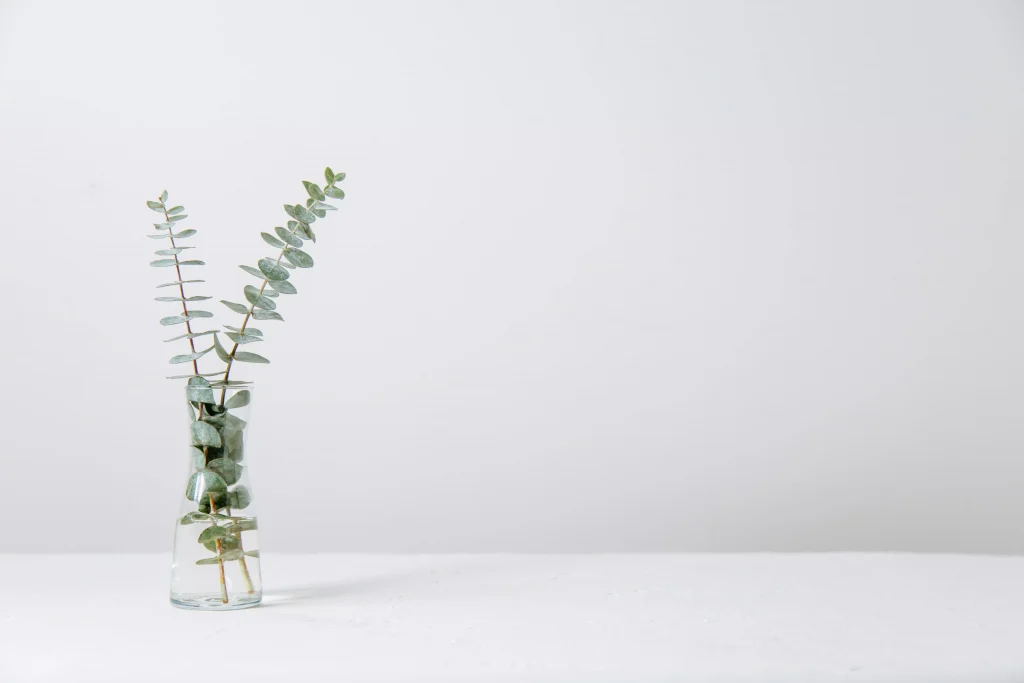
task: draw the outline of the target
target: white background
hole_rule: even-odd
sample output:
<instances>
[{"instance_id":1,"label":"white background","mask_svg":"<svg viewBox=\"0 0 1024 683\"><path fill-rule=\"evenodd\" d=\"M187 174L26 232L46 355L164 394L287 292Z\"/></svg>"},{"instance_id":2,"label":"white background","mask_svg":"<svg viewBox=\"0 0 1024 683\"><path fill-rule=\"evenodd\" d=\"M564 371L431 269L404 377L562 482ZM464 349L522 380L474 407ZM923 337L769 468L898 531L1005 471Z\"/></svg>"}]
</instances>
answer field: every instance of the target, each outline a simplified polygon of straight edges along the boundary
<instances>
[{"instance_id":1,"label":"white background","mask_svg":"<svg viewBox=\"0 0 1024 683\"><path fill-rule=\"evenodd\" d=\"M264 548L279 550L445 551L774 550L847 549L1024 552L1024 434L1022 430L1024 206L1024 11L1013 3L492 3L79 3L29 3L0 1L0 194L6 250L0 272L3 384L0 393L0 539L4 550L167 551L185 476L183 397L166 358L185 349L156 320L174 311L151 300L167 272L151 268L148 200L164 188L187 209L207 284L190 292L237 300L249 278L236 267L268 253L257 234L287 220L279 206L304 197L300 179L319 180L324 164L349 174L341 210L317 226L316 267L294 275L301 294L280 302L287 323L265 323L267 366L245 368L254 381L253 470ZM222 324L239 318L212 302Z\"/></svg>"}]
</instances>

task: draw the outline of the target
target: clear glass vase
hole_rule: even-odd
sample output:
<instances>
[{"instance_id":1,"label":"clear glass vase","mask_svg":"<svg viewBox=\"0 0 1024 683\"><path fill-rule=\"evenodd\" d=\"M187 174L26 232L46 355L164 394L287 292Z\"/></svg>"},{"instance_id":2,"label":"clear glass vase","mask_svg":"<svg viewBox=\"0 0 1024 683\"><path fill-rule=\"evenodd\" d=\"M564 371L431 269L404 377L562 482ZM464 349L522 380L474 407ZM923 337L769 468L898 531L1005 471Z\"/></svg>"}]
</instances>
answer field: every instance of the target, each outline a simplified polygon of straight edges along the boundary
<instances>
[{"instance_id":1,"label":"clear glass vase","mask_svg":"<svg viewBox=\"0 0 1024 683\"><path fill-rule=\"evenodd\" d=\"M249 429L252 395L252 384L233 384L228 387L211 386L200 378L192 378L186 390L189 419L189 474L175 527L170 596L172 604L180 608L206 610L231 610L257 606L261 603L262 593L256 511L252 494L248 462Z\"/></svg>"}]
</instances>

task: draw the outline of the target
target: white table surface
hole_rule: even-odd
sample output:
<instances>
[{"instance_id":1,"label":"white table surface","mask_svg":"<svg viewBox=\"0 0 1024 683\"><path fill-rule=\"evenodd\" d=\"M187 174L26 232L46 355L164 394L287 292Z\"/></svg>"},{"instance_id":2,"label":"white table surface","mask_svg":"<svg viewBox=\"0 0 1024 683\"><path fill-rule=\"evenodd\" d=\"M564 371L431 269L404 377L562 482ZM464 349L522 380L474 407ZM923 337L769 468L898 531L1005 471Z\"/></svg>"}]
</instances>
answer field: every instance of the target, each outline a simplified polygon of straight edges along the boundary
<instances>
[{"instance_id":1,"label":"white table surface","mask_svg":"<svg viewBox=\"0 0 1024 683\"><path fill-rule=\"evenodd\" d=\"M166 601L169 557L157 555L0 555L0 682L33 682L302 681L627 681L826 681L947 682L1024 681L1024 558L886 554L580 555L268 555L264 558L265 604L259 608L223 614L174 610Z\"/></svg>"}]
</instances>

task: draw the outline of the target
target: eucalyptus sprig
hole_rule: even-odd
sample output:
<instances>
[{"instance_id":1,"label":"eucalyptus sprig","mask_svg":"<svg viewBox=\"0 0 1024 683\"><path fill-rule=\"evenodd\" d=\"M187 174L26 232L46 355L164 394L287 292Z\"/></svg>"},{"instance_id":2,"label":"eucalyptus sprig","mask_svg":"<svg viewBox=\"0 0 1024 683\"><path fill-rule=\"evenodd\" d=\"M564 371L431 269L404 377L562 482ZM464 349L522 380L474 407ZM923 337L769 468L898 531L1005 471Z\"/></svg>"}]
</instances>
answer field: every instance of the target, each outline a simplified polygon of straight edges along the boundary
<instances>
[{"instance_id":1,"label":"eucalyptus sprig","mask_svg":"<svg viewBox=\"0 0 1024 683\"><path fill-rule=\"evenodd\" d=\"M225 325L225 334L233 343L230 351L224 348L215 334L214 347L218 356L226 365L222 379L214 384L231 385L230 375L234 362L257 363L270 363L268 359L256 353L239 350L239 346L263 341L263 331L249 326L249 320L268 321L283 321L274 300L280 294L292 295L297 293L296 287L289 281L291 268L311 268L314 264L313 258L301 248L304 240L316 243L316 235L311 226L318 218L325 218L328 212L338 209L325 201L329 197L340 200L346 196L337 184L345 179L345 173L335 173L328 166L323 173L327 184L322 188L313 182L302 181L309 197L303 203L283 206L290 219L286 222L287 228L280 226L273 228L277 236L264 231L260 234L265 243L280 250L277 256L258 259L256 268L246 265L238 266L244 271L260 280L259 288L247 284L242 291L248 305L225 300L220 301L229 309L244 316L239 327Z\"/></svg>"},{"instance_id":2,"label":"eucalyptus sprig","mask_svg":"<svg viewBox=\"0 0 1024 683\"><path fill-rule=\"evenodd\" d=\"M213 313L188 307L190 303L212 299L208 296L185 296L185 284L206 282L200 279L184 279L181 268L185 266L205 266L204 261L192 259L183 260L178 257L182 252L193 247L179 246L179 242L195 235L198 231L188 228L175 233L179 223L188 217L183 206L166 207L168 195L165 189L156 200L147 201L147 206L152 210L161 214L164 220L153 225L160 232L148 236L154 239L168 239L170 248L158 249L155 254L164 258L151 261L150 265L157 268L174 267L177 280L156 286L160 288L177 287L179 296L157 296L156 301L179 303L182 310L180 315L167 316L160 320L160 325L171 326L184 323L186 333L164 341L171 342L187 338L191 353L172 356L170 364L192 363L193 375L173 375L170 379L178 379L199 375L198 359L214 349L214 345L202 350L196 350L195 339L206 335L216 335L216 329L198 332L192 329L192 321L202 318L213 318Z\"/></svg>"}]
</instances>

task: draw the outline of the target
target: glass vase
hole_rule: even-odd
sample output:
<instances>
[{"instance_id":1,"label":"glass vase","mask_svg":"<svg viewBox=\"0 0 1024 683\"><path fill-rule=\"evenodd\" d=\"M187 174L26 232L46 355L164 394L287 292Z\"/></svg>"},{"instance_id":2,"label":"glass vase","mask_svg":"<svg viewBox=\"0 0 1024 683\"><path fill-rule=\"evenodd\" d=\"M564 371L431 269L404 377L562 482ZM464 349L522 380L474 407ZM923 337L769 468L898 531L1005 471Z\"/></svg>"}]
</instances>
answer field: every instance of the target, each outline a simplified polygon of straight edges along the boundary
<instances>
[{"instance_id":1,"label":"glass vase","mask_svg":"<svg viewBox=\"0 0 1024 683\"><path fill-rule=\"evenodd\" d=\"M249 427L253 385L240 383L225 387L211 386L200 378L192 378L186 389L189 424L188 460L189 474L175 527L170 594L171 603L180 608L204 610L230 610L257 606L261 603L262 593L256 511L253 499L248 463Z\"/></svg>"}]
</instances>

